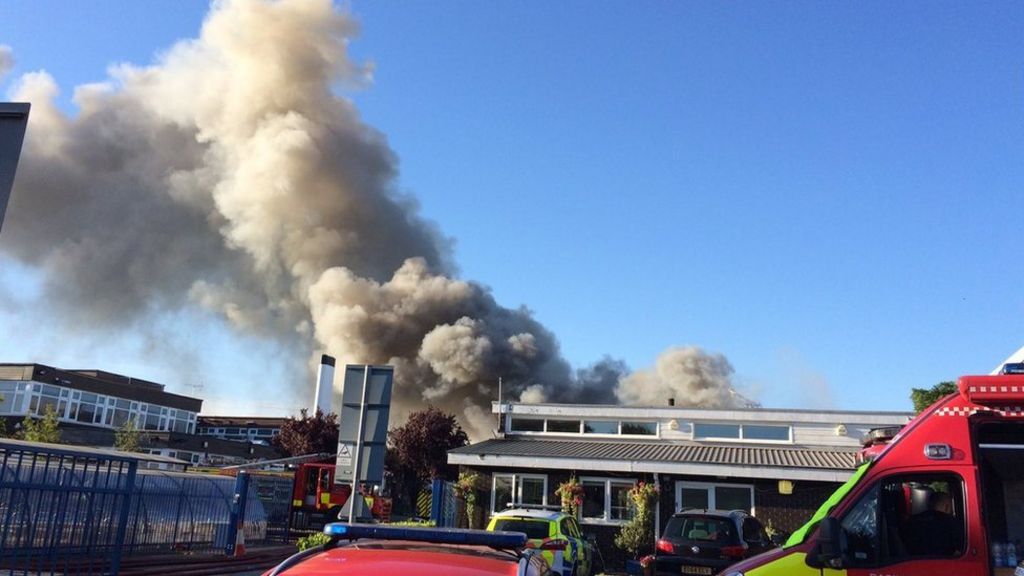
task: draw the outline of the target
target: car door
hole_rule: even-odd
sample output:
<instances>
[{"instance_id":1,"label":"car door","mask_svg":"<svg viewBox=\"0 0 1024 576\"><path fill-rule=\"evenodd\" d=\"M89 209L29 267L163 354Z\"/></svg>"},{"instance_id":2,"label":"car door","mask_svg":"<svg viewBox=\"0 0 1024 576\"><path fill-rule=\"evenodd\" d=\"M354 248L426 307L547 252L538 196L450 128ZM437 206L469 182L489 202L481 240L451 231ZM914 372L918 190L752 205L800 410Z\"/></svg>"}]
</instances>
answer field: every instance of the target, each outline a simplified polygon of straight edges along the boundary
<instances>
[{"instance_id":1,"label":"car door","mask_svg":"<svg viewBox=\"0 0 1024 576\"><path fill-rule=\"evenodd\" d=\"M762 525L756 518L751 517L747 517L743 519L742 532L742 538L748 548L748 557L759 554L771 548L771 543Z\"/></svg>"},{"instance_id":2,"label":"car door","mask_svg":"<svg viewBox=\"0 0 1024 576\"><path fill-rule=\"evenodd\" d=\"M577 563L576 576L589 576L592 572L592 564L594 553L591 545L583 536L576 519L572 517L567 517L565 523L567 531L566 535L570 537L576 550L576 559Z\"/></svg>"},{"instance_id":3,"label":"car door","mask_svg":"<svg viewBox=\"0 0 1024 576\"><path fill-rule=\"evenodd\" d=\"M903 473L897 471L876 481L861 494L856 503L839 518L844 547L846 572L850 576L868 576L876 574L898 574L902 576L932 576L936 574L979 575L990 573L983 556L971 552L971 536L967 530L965 502L969 502L963 477L954 472L930 472L911 469ZM931 493L942 493L948 502L945 511L929 510L926 504L938 501Z\"/></svg>"}]
</instances>

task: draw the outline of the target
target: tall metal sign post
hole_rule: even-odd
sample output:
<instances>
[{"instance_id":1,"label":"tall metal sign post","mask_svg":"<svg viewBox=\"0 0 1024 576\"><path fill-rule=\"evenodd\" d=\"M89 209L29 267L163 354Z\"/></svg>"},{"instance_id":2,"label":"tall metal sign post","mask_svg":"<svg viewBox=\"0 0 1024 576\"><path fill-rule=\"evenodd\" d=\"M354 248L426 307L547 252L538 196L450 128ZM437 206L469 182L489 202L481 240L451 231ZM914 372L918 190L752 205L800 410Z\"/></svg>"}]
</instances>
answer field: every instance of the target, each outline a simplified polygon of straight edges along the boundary
<instances>
[{"instance_id":1,"label":"tall metal sign post","mask_svg":"<svg viewBox=\"0 0 1024 576\"><path fill-rule=\"evenodd\" d=\"M26 103L0 103L0 229L2 229L3 220L10 195L26 129L30 105Z\"/></svg>"},{"instance_id":2,"label":"tall metal sign post","mask_svg":"<svg viewBox=\"0 0 1024 576\"><path fill-rule=\"evenodd\" d=\"M335 483L352 483L352 493L342 511L342 516L348 514L349 521L372 518L364 503L360 486L369 491L382 486L394 368L389 366L345 365L340 420L339 440Z\"/></svg>"}]
</instances>

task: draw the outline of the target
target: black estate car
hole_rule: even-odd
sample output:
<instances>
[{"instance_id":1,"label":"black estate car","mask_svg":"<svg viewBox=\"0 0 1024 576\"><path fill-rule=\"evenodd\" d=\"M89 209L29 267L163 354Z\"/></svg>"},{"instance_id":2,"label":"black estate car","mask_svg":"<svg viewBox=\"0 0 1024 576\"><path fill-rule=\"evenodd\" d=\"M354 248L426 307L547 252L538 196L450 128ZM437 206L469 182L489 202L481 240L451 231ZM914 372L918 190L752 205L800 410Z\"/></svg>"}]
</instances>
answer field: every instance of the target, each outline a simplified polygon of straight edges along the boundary
<instances>
[{"instance_id":1,"label":"black estate car","mask_svg":"<svg viewBox=\"0 0 1024 576\"><path fill-rule=\"evenodd\" d=\"M676 513L671 518L656 545L655 574L690 575L710 576L741 560L768 550L774 546L760 522L743 510L726 511L716 510L691 510Z\"/></svg>"}]
</instances>

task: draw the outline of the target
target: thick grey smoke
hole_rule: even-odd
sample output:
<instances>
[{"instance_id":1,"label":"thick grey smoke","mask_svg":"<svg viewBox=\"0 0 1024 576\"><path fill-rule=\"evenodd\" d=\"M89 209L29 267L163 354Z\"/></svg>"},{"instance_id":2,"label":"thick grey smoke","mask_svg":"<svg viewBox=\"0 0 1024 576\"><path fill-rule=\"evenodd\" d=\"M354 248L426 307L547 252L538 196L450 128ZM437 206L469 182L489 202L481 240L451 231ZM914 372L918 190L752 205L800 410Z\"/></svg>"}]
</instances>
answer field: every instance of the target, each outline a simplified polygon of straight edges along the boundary
<instances>
[{"instance_id":1,"label":"thick grey smoke","mask_svg":"<svg viewBox=\"0 0 1024 576\"><path fill-rule=\"evenodd\" d=\"M677 350L652 373L641 372L623 380L625 365L608 359L574 373L560 354L557 339L526 310L501 307L484 286L455 278L448 240L419 214L415 201L396 192L397 162L383 135L362 122L352 103L334 94L333 86L365 84L370 70L349 58L346 46L357 30L351 18L335 11L330 0L230 1L216 2L198 38L177 43L149 67L117 66L105 83L80 87L73 94L80 113L70 118L53 105L57 84L43 71L22 76L15 89L15 99L33 101L33 112L1 247L16 258L45 272L46 301L81 328L144 326L148 317L195 304L223 317L240 330L259 333L309 353L321 349L351 363L392 363L398 367L397 416L429 402L459 414L476 437L485 433L498 377L504 378L506 397L553 401L646 402L670 388L682 404L688 389L696 403L728 404L731 369L723 358L694 356L686 366L675 370Z\"/></svg>"},{"instance_id":2,"label":"thick grey smoke","mask_svg":"<svg viewBox=\"0 0 1024 576\"><path fill-rule=\"evenodd\" d=\"M726 357L720 354L710 354L694 346L670 348L659 356L653 369L637 371L622 378L616 389L616 394L622 403L644 405L664 405L669 398L675 399L677 405L716 408L754 405L751 401L737 393L732 384L733 367Z\"/></svg>"}]
</instances>

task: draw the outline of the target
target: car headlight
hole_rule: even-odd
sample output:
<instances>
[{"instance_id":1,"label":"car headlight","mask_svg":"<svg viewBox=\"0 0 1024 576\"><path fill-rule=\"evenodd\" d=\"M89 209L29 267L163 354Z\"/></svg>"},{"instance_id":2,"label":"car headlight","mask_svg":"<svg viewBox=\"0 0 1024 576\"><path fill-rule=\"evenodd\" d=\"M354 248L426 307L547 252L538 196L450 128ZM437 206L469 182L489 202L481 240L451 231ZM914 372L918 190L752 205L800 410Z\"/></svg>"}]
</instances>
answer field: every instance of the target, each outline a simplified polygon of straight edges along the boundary
<instances>
[{"instance_id":1,"label":"car headlight","mask_svg":"<svg viewBox=\"0 0 1024 576\"><path fill-rule=\"evenodd\" d=\"M739 571L732 571L726 573L725 576L744 576L743 572Z\"/></svg>"}]
</instances>

